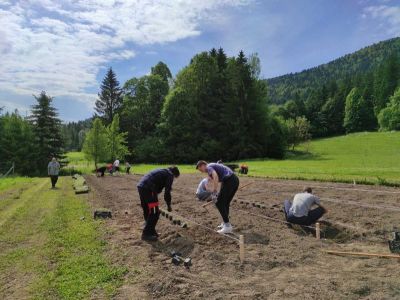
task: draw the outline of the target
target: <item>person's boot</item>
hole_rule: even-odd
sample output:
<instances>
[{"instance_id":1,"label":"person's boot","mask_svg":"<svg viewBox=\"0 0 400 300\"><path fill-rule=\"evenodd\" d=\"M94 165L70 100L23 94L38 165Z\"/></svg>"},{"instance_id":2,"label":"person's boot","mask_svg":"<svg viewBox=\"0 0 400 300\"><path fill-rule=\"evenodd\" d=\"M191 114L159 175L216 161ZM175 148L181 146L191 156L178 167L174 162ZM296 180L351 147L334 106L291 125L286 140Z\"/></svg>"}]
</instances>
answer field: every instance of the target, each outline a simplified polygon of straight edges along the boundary
<instances>
[{"instance_id":1,"label":"person's boot","mask_svg":"<svg viewBox=\"0 0 400 300\"><path fill-rule=\"evenodd\" d=\"M141 239L145 241L156 241L158 240L158 236L157 236L153 234L147 234L143 233Z\"/></svg>"}]
</instances>

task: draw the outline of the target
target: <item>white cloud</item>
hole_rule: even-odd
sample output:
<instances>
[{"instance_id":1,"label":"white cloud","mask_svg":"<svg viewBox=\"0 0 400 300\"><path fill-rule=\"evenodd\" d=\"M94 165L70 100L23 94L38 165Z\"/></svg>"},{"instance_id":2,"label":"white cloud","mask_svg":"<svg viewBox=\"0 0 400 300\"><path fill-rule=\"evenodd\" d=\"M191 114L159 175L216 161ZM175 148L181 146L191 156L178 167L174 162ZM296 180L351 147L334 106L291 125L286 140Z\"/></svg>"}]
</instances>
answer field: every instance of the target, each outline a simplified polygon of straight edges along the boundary
<instances>
[{"instance_id":1,"label":"white cloud","mask_svg":"<svg viewBox=\"0 0 400 300\"><path fill-rule=\"evenodd\" d=\"M149 45L173 42L182 39L199 35L201 22L208 21L218 16L219 12L228 6L239 6L248 4L251 0L125 0L67 0L63 1L51 0L18 0L14 2L0 0L0 90L29 95L45 90L52 96L72 96L83 102L92 105L96 95L87 92L88 88L97 87L96 77L100 68L115 60L125 60L135 56L135 45Z\"/></svg>"},{"instance_id":2,"label":"white cloud","mask_svg":"<svg viewBox=\"0 0 400 300\"><path fill-rule=\"evenodd\" d=\"M380 27L385 30L388 35L393 36L400 36L400 6L380 5L374 6L369 6L364 9L363 18L370 17L380 22Z\"/></svg>"}]
</instances>

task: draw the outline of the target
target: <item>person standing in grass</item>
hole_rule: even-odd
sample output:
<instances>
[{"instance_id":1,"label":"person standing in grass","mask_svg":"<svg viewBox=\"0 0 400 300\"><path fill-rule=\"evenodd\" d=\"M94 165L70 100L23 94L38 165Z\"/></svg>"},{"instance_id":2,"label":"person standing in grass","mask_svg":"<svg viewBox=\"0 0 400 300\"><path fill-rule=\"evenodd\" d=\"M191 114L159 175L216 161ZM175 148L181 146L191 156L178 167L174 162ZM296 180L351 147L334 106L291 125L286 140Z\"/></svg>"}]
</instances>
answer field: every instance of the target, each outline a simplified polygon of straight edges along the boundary
<instances>
[{"instance_id":1,"label":"person standing in grass","mask_svg":"<svg viewBox=\"0 0 400 300\"><path fill-rule=\"evenodd\" d=\"M155 229L160 214L159 209L158 195L164 188L164 199L167 205L168 211L172 212L171 203L171 192L174 179L180 177L180 171L176 166L172 166L165 169L158 169L154 170L142 177L137 186L143 212L145 222L142 234L142 240L155 241L158 239L158 234Z\"/></svg>"},{"instance_id":2,"label":"person standing in grass","mask_svg":"<svg viewBox=\"0 0 400 300\"><path fill-rule=\"evenodd\" d=\"M58 180L58 177L60 169L60 165L56 158L54 156L50 162L49 161L48 168L48 176L50 176L52 187L52 189L54 189Z\"/></svg>"},{"instance_id":3,"label":"person standing in grass","mask_svg":"<svg viewBox=\"0 0 400 300\"><path fill-rule=\"evenodd\" d=\"M294 224L309 226L317 222L327 211L320 203L320 199L312 193L312 188L306 187L303 192L295 195L292 203L288 200L284 200L284 211L287 222ZM312 209L313 206L317 206L316 208Z\"/></svg>"},{"instance_id":4,"label":"person standing in grass","mask_svg":"<svg viewBox=\"0 0 400 300\"><path fill-rule=\"evenodd\" d=\"M221 215L223 222L219 227L218 233L224 234L228 233L232 233L233 228L230 222L229 215L230 204L239 186L239 179L232 170L221 163L208 163L204 161L199 161L196 166L196 169L203 173L207 173L212 185L212 194L211 198L215 203ZM219 194L218 192L218 188L219 184L221 184Z\"/></svg>"},{"instance_id":5,"label":"person standing in grass","mask_svg":"<svg viewBox=\"0 0 400 300\"><path fill-rule=\"evenodd\" d=\"M131 164L128 162L125 163L126 167L126 174L130 174Z\"/></svg>"}]
</instances>

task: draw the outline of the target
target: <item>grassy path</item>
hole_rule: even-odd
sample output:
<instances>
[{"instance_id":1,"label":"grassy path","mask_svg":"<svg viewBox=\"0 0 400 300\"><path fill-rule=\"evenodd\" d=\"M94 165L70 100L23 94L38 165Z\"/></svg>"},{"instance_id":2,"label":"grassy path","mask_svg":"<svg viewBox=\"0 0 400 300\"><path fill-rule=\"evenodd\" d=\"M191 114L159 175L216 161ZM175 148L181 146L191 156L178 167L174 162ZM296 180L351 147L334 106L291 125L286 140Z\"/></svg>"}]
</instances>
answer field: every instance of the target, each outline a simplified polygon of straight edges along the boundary
<instances>
[{"instance_id":1,"label":"grassy path","mask_svg":"<svg viewBox=\"0 0 400 300\"><path fill-rule=\"evenodd\" d=\"M50 191L48 179L35 179L29 187L21 191L0 200L0 299L106 299L111 297L122 282L126 269L112 266L105 256L105 244L101 238L102 234L98 223L92 220L85 196L77 197L73 192L70 178L60 178L59 184L60 189ZM16 184L12 189L18 189L20 185Z\"/></svg>"}]
</instances>

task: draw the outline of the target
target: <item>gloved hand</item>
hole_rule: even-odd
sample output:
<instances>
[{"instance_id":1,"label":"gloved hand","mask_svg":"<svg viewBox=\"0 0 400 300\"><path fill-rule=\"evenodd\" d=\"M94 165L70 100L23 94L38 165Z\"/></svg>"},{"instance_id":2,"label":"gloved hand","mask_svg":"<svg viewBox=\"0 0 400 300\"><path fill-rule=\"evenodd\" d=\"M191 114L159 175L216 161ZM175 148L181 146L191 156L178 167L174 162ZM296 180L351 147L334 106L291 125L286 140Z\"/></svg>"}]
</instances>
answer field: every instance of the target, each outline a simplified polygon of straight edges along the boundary
<instances>
[{"instance_id":1,"label":"gloved hand","mask_svg":"<svg viewBox=\"0 0 400 300\"><path fill-rule=\"evenodd\" d=\"M171 205L170 206L169 204L167 208L168 212L172 212L172 208Z\"/></svg>"},{"instance_id":2,"label":"gloved hand","mask_svg":"<svg viewBox=\"0 0 400 300\"><path fill-rule=\"evenodd\" d=\"M218 193L217 192L213 192L211 196L211 201L212 201L216 204L218 200Z\"/></svg>"}]
</instances>

